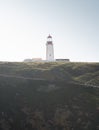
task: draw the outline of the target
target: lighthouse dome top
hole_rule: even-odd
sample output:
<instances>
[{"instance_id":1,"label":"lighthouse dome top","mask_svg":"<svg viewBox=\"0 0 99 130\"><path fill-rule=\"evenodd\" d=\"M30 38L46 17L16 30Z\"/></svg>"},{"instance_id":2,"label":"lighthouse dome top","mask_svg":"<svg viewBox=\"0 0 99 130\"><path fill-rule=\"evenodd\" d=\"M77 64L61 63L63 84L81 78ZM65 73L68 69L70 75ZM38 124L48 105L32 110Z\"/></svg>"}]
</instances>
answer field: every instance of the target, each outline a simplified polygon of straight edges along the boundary
<instances>
[{"instance_id":1,"label":"lighthouse dome top","mask_svg":"<svg viewBox=\"0 0 99 130\"><path fill-rule=\"evenodd\" d=\"M49 33L49 36L46 38L52 38L52 37Z\"/></svg>"}]
</instances>

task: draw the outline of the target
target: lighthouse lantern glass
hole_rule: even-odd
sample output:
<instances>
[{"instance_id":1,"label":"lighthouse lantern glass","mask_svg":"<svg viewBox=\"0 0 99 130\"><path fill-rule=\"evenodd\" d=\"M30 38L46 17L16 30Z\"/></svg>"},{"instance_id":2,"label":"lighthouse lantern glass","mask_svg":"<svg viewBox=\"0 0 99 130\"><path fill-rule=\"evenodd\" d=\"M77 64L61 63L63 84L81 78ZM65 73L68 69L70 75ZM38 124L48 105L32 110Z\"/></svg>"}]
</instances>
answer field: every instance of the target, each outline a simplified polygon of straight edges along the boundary
<instances>
[{"instance_id":1,"label":"lighthouse lantern glass","mask_svg":"<svg viewBox=\"0 0 99 130\"><path fill-rule=\"evenodd\" d=\"M51 42L52 40L52 38L48 38L48 41Z\"/></svg>"}]
</instances>

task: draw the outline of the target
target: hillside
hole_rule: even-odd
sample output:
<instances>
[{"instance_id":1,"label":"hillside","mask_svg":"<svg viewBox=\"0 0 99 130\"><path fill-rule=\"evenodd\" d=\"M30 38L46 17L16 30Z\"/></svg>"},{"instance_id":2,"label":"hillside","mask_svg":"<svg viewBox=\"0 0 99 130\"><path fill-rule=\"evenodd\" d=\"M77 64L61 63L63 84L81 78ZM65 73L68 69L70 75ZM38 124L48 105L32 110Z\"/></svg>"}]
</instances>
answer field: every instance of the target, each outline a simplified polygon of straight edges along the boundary
<instances>
[{"instance_id":1,"label":"hillside","mask_svg":"<svg viewBox=\"0 0 99 130\"><path fill-rule=\"evenodd\" d=\"M37 78L47 80L55 80L53 81L62 80L62 81L64 80L68 82L76 82L86 84L99 85L99 63L67 63L61 62L43 63L12 63L8 62L8 63L1 62L0 65L0 76L6 75L13 76L13 77L16 76L16 77L19 76L31 78Z\"/></svg>"},{"instance_id":2,"label":"hillside","mask_svg":"<svg viewBox=\"0 0 99 130\"><path fill-rule=\"evenodd\" d=\"M99 63L56 63L58 62L52 63L7 63L1 62L0 65L0 130L99 130L99 87L98 89L99 83Z\"/></svg>"}]
</instances>

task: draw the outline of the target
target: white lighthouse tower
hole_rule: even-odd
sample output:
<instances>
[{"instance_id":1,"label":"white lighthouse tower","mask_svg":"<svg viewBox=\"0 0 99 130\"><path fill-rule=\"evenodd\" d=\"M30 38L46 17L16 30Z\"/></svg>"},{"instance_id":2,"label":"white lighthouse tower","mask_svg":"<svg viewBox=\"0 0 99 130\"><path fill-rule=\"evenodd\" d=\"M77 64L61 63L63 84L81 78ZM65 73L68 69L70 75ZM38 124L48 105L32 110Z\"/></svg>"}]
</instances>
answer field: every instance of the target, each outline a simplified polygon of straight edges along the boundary
<instances>
[{"instance_id":1,"label":"white lighthouse tower","mask_svg":"<svg viewBox=\"0 0 99 130\"><path fill-rule=\"evenodd\" d=\"M54 61L54 51L52 39L52 36L49 35L47 38L46 49L46 60L49 61Z\"/></svg>"}]
</instances>

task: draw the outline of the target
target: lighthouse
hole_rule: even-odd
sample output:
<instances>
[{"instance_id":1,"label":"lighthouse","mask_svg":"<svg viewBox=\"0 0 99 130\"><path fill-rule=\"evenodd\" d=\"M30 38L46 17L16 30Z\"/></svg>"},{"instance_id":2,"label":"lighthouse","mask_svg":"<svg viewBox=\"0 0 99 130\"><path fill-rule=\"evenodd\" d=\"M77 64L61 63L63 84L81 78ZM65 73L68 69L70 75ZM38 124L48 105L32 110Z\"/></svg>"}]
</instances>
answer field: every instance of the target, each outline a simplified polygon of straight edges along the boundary
<instances>
[{"instance_id":1,"label":"lighthouse","mask_svg":"<svg viewBox=\"0 0 99 130\"><path fill-rule=\"evenodd\" d=\"M47 38L46 49L46 61L54 61L54 50L53 46L52 37L50 34Z\"/></svg>"}]
</instances>

